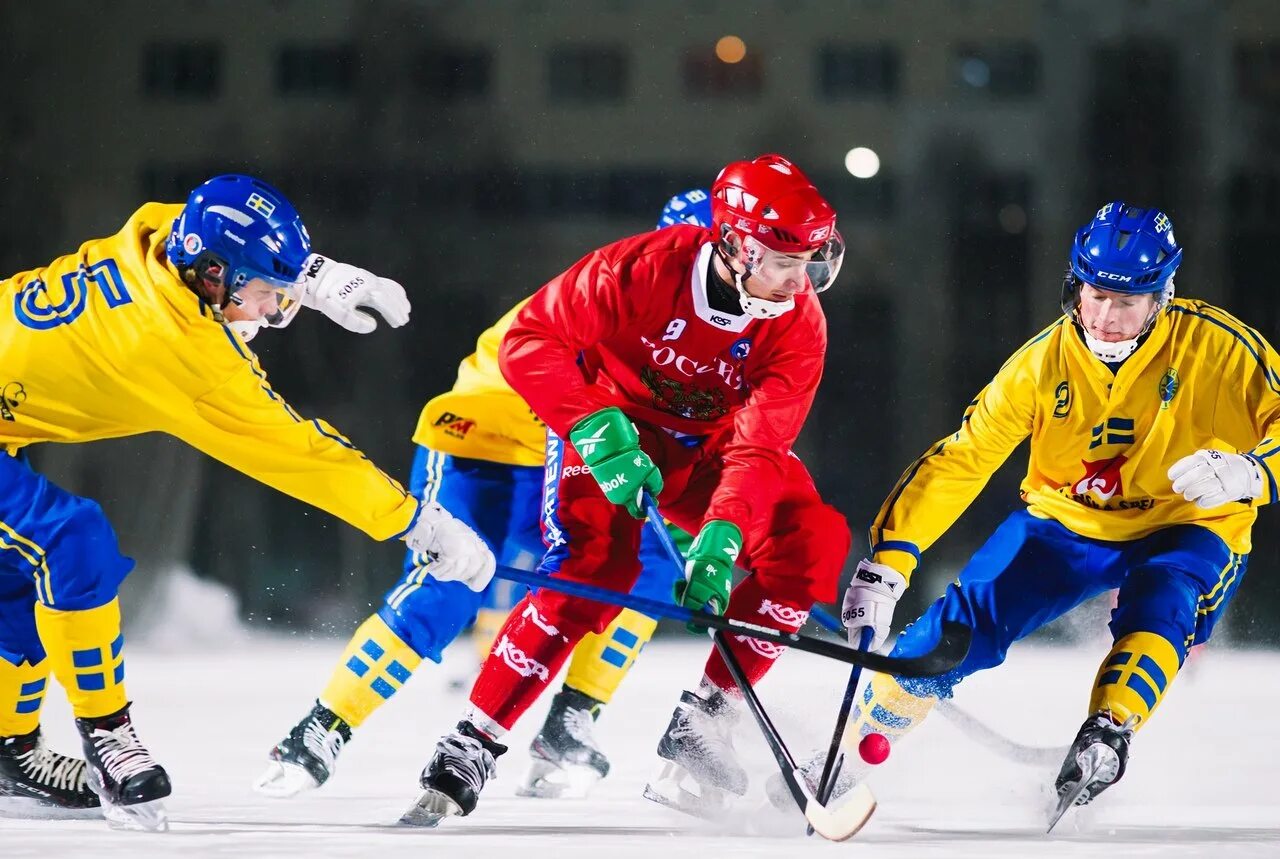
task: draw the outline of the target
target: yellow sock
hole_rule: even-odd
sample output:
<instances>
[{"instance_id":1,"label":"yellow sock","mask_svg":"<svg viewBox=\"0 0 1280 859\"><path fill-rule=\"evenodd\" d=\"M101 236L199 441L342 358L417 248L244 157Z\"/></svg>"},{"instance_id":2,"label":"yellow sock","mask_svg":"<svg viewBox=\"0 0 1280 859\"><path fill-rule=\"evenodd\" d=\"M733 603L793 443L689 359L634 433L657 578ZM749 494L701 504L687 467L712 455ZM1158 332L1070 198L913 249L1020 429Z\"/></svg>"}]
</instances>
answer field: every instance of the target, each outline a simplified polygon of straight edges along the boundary
<instances>
[{"instance_id":1,"label":"yellow sock","mask_svg":"<svg viewBox=\"0 0 1280 859\"><path fill-rule=\"evenodd\" d=\"M39 713L43 702L51 667L48 659L43 659L34 665L28 661L16 666L0 657L0 737L23 735L33 731L39 726Z\"/></svg>"},{"instance_id":2,"label":"yellow sock","mask_svg":"<svg viewBox=\"0 0 1280 859\"><path fill-rule=\"evenodd\" d=\"M586 635L575 648L564 684L605 704L610 701L644 644L652 637L657 626L656 620L630 609L623 609L603 633Z\"/></svg>"},{"instance_id":3,"label":"yellow sock","mask_svg":"<svg viewBox=\"0 0 1280 859\"><path fill-rule=\"evenodd\" d=\"M1099 670L1090 699L1090 713L1109 711L1115 721L1122 724L1132 716L1138 716L1137 728L1144 726L1161 700L1180 667L1179 654L1172 642L1154 633L1139 632L1127 635L1116 642Z\"/></svg>"},{"instance_id":4,"label":"yellow sock","mask_svg":"<svg viewBox=\"0 0 1280 859\"><path fill-rule=\"evenodd\" d=\"M499 632L505 623L510 612L509 608L502 609L482 608L478 612L470 634L470 639L479 660L482 664L488 657Z\"/></svg>"},{"instance_id":5,"label":"yellow sock","mask_svg":"<svg viewBox=\"0 0 1280 859\"><path fill-rule=\"evenodd\" d=\"M873 732L883 734L891 743L896 743L899 739L922 722L939 700L934 697L922 697L909 693L892 676L876 673L864 692L862 703L854 709L842 742L847 752L854 753L863 736Z\"/></svg>"},{"instance_id":6,"label":"yellow sock","mask_svg":"<svg viewBox=\"0 0 1280 859\"><path fill-rule=\"evenodd\" d=\"M399 638L376 613L367 619L351 638L320 697L320 702L354 727L358 726L401 687L421 663L421 657Z\"/></svg>"},{"instance_id":7,"label":"yellow sock","mask_svg":"<svg viewBox=\"0 0 1280 859\"><path fill-rule=\"evenodd\" d=\"M120 627L121 617L118 598L94 609L62 611L37 602L35 609L36 625L54 675L65 690L73 712L77 718L95 718L112 714L124 708L127 702L124 684L123 638Z\"/></svg>"}]
</instances>

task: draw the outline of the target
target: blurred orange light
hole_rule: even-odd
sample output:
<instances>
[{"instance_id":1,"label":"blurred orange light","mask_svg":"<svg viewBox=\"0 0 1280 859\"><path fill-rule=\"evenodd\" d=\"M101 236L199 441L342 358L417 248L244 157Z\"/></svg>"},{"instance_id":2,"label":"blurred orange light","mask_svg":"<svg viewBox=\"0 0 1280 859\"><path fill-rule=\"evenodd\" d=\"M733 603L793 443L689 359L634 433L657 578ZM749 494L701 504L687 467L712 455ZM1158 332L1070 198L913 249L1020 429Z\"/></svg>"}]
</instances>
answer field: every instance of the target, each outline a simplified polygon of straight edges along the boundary
<instances>
[{"instance_id":1,"label":"blurred orange light","mask_svg":"<svg viewBox=\"0 0 1280 859\"><path fill-rule=\"evenodd\" d=\"M736 64L744 58L746 53L746 45L740 37L732 35L720 37L715 46L715 55L721 61L728 64Z\"/></svg>"}]
</instances>

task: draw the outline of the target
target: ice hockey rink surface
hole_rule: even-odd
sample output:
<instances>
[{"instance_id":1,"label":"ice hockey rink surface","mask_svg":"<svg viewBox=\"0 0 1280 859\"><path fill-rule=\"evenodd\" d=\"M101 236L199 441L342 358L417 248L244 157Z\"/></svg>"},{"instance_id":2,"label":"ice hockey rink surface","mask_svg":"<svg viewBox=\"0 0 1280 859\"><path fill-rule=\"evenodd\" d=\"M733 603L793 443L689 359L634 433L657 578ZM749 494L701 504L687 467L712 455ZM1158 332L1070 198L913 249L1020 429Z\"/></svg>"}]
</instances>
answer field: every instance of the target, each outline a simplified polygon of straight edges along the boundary
<instances>
[{"instance_id":1,"label":"ice hockey rink surface","mask_svg":"<svg viewBox=\"0 0 1280 859\"><path fill-rule=\"evenodd\" d=\"M1280 856L1280 731L1280 655L1208 649L1177 681L1150 727L1137 736L1125 778L1093 807L1073 811L1052 836L1042 834L1056 767L1039 769L1001 759L936 713L869 779L881 806L862 833L840 846L804 836L801 815L762 814L762 785L773 764L753 722L744 716L738 745L753 774L752 790L728 825L714 826L644 801L639 794L653 767L655 745L683 684L696 683L707 646L695 640L663 639L649 645L596 729L614 770L588 800L535 800L513 796L527 761L525 750L546 709L543 700L509 737L511 749L471 818L448 820L436 831L401 828L395 821L417 796L417 777L439 734L458 719L466 692L449 690L448 679L468 673L470 655L459 645L441 667L426 662L413 681L356 733L329 785L292 802L263 799L249 789L273 743L305 712L342 648L343 641L249 636L217 650L129 646L128 675L138 731L172 775L176 791L168 802L171 830L163 834L109 832L101 821L0 820L0 856L15 857L349 857L518 857L522 859L622 859L626 857L780 857L845 854L862 857L1127 857ZM1084 715L1090 683L1106 644L1068 650L1030 644L1016 649L1003 668L972 678L958 690L957 703L1021 744L1067 746ZM791 652L761 685L761 697L796 754L827 744L847 672L840 664ZM45 730L55 749L75 748L67 706L55 688L45 708Z\"/></svg>"}]
</instances>

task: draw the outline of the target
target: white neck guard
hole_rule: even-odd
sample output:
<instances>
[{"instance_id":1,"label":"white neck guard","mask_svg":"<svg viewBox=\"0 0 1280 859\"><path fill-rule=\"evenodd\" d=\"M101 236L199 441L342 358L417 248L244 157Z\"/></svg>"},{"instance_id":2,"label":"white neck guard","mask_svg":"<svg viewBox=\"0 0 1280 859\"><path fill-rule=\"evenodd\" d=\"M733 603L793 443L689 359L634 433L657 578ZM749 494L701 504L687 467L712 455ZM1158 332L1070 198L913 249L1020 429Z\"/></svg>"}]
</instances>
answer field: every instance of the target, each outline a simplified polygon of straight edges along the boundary
<instances>
[{"instance_id":1,"label":"white neck guard","mask_svg":"<svg viewBox=\"0 0 1280 859\"><path fill-rule=\"evenodd\" d=\"M776 318L794 309L795 305L794 298L789 298L784 301L774 301L758 298L749 294L745 288L743 275L734 272L736 285L739 295L740 304L744 313L756 319L769 319Z\"/></svg>"},{"instance_id":2,"label":"white neck guard","mask_svg":"<svg viewBox=\"0 0 1280 859\"><path fill-rule=\"evenodd\" d=\"M1114 342L1103 341L1095 338L1086 330L1081 328L1087 346L1094 355L1105 363L1116 363L1127 359L1138 347L1140 337L1122 341Z\"/></svg>"}]
</instances>

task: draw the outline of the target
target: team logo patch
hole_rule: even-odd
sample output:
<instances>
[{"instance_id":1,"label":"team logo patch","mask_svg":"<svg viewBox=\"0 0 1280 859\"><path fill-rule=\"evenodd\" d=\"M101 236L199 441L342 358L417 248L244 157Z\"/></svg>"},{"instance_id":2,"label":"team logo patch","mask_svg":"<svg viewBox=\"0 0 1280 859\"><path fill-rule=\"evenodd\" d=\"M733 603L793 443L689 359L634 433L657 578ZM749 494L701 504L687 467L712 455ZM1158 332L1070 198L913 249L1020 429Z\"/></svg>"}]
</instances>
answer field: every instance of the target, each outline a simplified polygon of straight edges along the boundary
<instances>
[{"instance_id":1,"label":"team logo patch","mask_svg":"<svg viewBox=\"0 0 1280 859\"><path fill-rule=\"evenodd\" d=\"M770 617L779 624L797 629L806 622L810 612L774 602L768 599L764 599L757 613Z\"/></svg>"},{"instance_id":2,"label":"team logo patch","mask_svg":"<svg viewBox=\"0 0 1280 859\"><path fill-rule=\"evenodd\" d=\"M546 666L530 658L522 651L513 645L504 634L492 653L501 659L518 674L526 678L536 676L545 683L549 680L549 672Z\"/></svg>"},{"instance_id":3,"label":"team logo patch","mask_svg":"<svg viewBox=\"0 0 1280 859\"><path fill-rule=\"evenodd\" d=\"M184 238L182 245L185 253L191 256L195 256L201 252L203 248L203 243L201 237L195 233L187 233Z\"/></svg>"},{"instance_id":4,"label":"team logo patch","mask_svg":"<svg viewBox=\"0 0 1280 859\"><path fill-rule=\"evenodd\" d=\"M809 235L808 241L811 243L824 240L829 237L831 229L830 225L814 229Z\"/></svg>"},{"instance_id":5,"label":"team logo patch","mask_svg":"<svg viewBox=\"0 0 1280 859\"><path fill-rule=\"evenodd\" d=\"M1161 401L1161 409L1166 410L1175 396L1179 388L1179 377L1175 368L1169 367L1165 372L1159 382L1158 389Z\"/></svg>"},{"instance_id":6,"label":"team logo patch","mask_svg":"<svg viewBox=\"0 0 1280 859\"><path fill-rule=\"evenodd\" d=\"M1120 471L1123 464L1127 461L1127 457L1120 455L1110 459L1099 461L1081 461L1086 473L1071 488L1072 493L1078 496L1084 496L1091 493L1100 501L1106 502L1119 495L1123 495L1123 488Z\"/></svg>"},{"instance_id":7,"label":"team logo patch","mask_svg":"<svg viewBox=\"0 0 1280 859\"><path fill-rule=\"evenodd\" d=\"M735 636L736 640L744 644L750 649L758 655L770 660L776 660L787 648L784 646L771 642L747 636Z\"/></svg>"},{"instance_id":8,"label":"team logo patch","mask_svg":"<svg viewBox=\"0 0 1280 859\"><path fill-rule=\"evenodd\" d=\"M476 421L446 411L435 421L433 425L442 429L445 434L462 441L476 425Z\"/></svg>"},{"instance_id":9,"label":"team logo patch","mask_svg":"<svg viewBox=\"0 0 1280 859\"><path fill-rule=\"evenodd\" d=\"M733 358L739 361L745 360L748 356L751 350L752 342L750 338L743 337L734 342L730 348L730 353Z\"/></svg>"}]
</instances>

